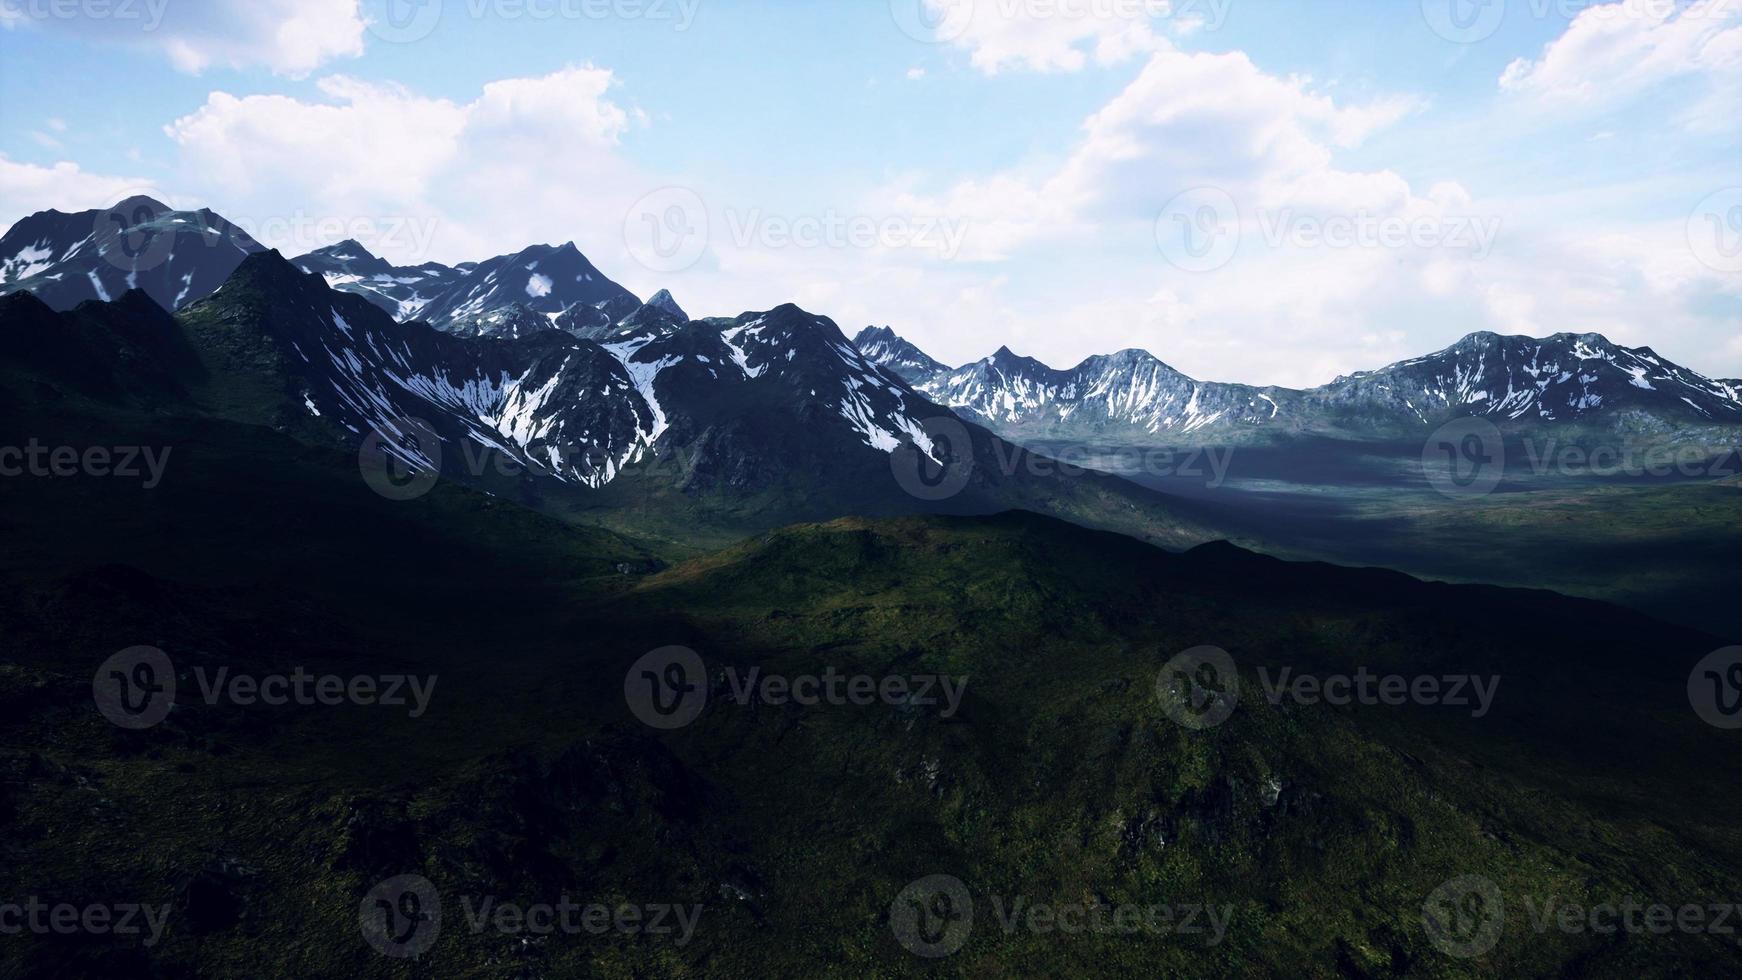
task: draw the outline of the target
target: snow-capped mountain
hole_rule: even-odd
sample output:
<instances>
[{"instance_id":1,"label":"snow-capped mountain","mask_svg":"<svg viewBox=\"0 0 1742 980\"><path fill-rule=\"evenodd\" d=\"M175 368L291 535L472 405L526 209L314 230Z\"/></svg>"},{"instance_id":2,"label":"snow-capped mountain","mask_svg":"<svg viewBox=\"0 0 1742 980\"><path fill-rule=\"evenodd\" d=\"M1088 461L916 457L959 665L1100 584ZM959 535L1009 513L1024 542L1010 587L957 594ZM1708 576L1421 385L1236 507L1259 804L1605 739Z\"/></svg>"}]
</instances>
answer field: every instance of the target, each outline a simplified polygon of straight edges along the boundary
<instances>
[{"instance_id":1,"label":"snow-capped mountain","mask_svg":"<svg viewBox=\"0 0 1742 980\"><path fill-rule=\"evenodd\" d=\"M247 255L263 250L247 233L209 210L177 211L149 197L135 195L108 209L66 213L49 209L18 221L0 240L0 293L28 290L53 309L66 310L90 299L107 301L137 287L164 309L173 310L203 297L223 283Z\"/></svg>"},{"instance_id":2,"label":"snow-capped mountain","mask_svg":"<svg viewBox=\"0 0 1742 980\"><path fill-rule=\"evenodd\" d=\"M249 256L219 290L170 317L139 291L58 314L28 294L0 301L0 385L23 381L32 398L64 398L67 390L161 414L204 416L268 428L301 442L351 454L373 446L408 463L437 464L448 479L567 514L589 509L614 521L709 522L739 531L855 515L1039 511L1173 545L1202 541L1204 531L1175 513L1166 498L1101 473L1063 476L982 428L965 424L859 353L831 320L789 305L733 317L679 322L669 298L642 308L650 322L597 342L548 328L514 338L444 334L422 321L399 322L363 295L338 290L271 251ZM947 475L951 487L935 496L923 489Z\"/></svg>"},{"instance_id":3,"label":"snow-capped mountain","mask_svg":"<svg viewBox=\"0 0 1742 980\"><path fill-rule=\"evenodd\" d=\"M1330 411L1384 412L1430 424L1451 415L1472 414L1503 420L1558 422L1642 412L1693 423L1742 424L1742 398L1735 385L1710 379L1662 358L1649 348L1624 348L1597 334L1560 333L1541 340L1479 331L1434 354L1342 378L1309 394L1314 403Z\"/></svg>"},{"instance_id":4,"label":"snow-capped mountain","mask_svg":"<svg viewBox=\"0 0 1742 980\"><path fill-rule=\"evenodd\" d=\"M551 323L580 304L598 309L604 304L630 311L641 304L635 296L600 272L571 242L560 246L534 245L512 255L498 256L475 265L420 310L420 317L443 331L492 336L513 327L525 329L526 318L515 306L546 318Z\"/></svg>"},{"instance_id":5,"label":"snow-capped mountain","mask_svg":"<svg viewBox=\"0 0 1742 980\"><path fill-rule=\"evenodd\" d=\"M889 327L866 327L854 339L855 346L874 362L897 374L911 384L920 385L951 369L932 358L914 345L900 337Z\"/></svg>"},{"instance_id":6,"label":"snow-capped mountain","mask_svg":"<svg viewBox=\"0 0 1742 980\"><path fill-rule=\"evenodd\" d=\"M1266 425L1277 422L1292 393L1235 385L1202 383L1189 378L1145 352L1136 349L1092 357L1069 370L1056 370L1032 358L1020 357L1004 347L986 359L937 376L919 385L922 391L959 412L992 426L1020 429L1071 429L1083 434L1132 429L1149 434L1193 432L1213 425Z\"/></svg>"},{"instance_id":7,"label":"snow-capped mountain","mask_svg":"<svg viewBox=\"0 0 1742 980\"><path fill-rule=\"evenodd\" d=\"M447 447L447 466L490 452L502 454L536 475L579 486L602 487L658 449L669 456L687 446L685 486L752 489L795 475L816 476L820 459L850 457L888 469L887 455L904 444L931 447L922 422L947 413L867 361L830 321L790 306L731 319L678 323L669 294L655 308L659 321L601 344L547 328L514 337L471 337L439 332L420 322L398 323L373 301L331 287L323 275L302 272L272 251L247 259L224 287L184 311L181 320L220 350L249 349L248 358L208 369L234 378L270 366L262 383L275 391L276 410L265 420L277 427L343 439L403 429L405 419L422 419Z\"/></svg>"},{"instance_id":8,"label":"snow-capped mountain","mask_svg":"<svg viewBox=\"0 0 1742 980\"><path fill-rule=\"evenodd\" d=\"M394 266L371 253L356 240L347 240L295 258L291 261L304 271L321 274L334 289L354 293L372 301L399 320L416 319L430 302L444 293L466 274L458 269L433 262L411 267Z\"/></svg>"},{"instance_id":9,"label":"snow-capped mountain","mask_svg":"<svg viewBox=\"0 0 1742 980\"><path fill-rule=\"evenodd\" d=\"M1095 356L1066 371L1002 349L990 357L954 370L929 370L924 352L886 331L865 331L858 339L867 356L893 370L909 369L919 392L1008 436L1075 438L1219 437L1252 432L1308 431L1353 434L1390 434L1438 424L1465 414L1520 424L1591 420L1614 425L1633 424L1642 415L1683 424L1742 424L1742 386L1708 378L1662 359L1648 348L1628 349L1595 334L1559 334L1542 340L1476 332L1442 351L1305 390L1195 381L1140 349Z\"/></svg>"}]
</instances>

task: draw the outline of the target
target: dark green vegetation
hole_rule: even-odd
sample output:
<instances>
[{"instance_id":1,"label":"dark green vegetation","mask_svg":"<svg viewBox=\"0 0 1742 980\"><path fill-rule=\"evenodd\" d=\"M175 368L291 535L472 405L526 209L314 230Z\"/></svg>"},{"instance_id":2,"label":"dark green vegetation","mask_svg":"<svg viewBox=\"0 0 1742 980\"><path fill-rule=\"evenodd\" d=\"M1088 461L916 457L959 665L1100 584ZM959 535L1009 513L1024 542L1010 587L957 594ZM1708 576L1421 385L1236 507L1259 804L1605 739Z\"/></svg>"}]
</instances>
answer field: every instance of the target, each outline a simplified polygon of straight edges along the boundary
<instances>
[{"instance_id":1,"label":"dark green vegetation","mask_svg":"<svg viewBox=\"0 0 1742 980\"><path fill-rule=\"evenodd\" d=\"M1540 594L1417 583L1392 573L1287 565L1217 545L1182 555L1032 516L851 520L786 529L654 574L640 546L447 485L414 502L383 501L357 478L355 459L238 423L102 414L73 399L39 416L41 389L7 385L7 444L19 419L45 443L174 445L168 479L151 492L123 479L13 479L0 482L4 536L0 894L57 901L170 903L169 926L155 948L93 936L2 936L7 975L252 976L1331 975L1718 975L1742 969L1735 944L1723 937L1535 934L1526 901L1717 903L1742 894L1729 738L1694 718L1683 690L1689 667L1717 641L1601 605ZM623 672L643 652L669 643L693 646L713 668L759 666L769 673L966 674L967 695L957 716L915 706L740 707L721 688L696 724L668 735L638 724L623 706ZM1257 667L1501 675L1495 709L1270 706L1260 696ZM559 901L704 904L693 941L588 934L529 939L469 929L462 900ZM439 684L423 717L395 708L205 704L195 667L256 673L435 674ZM1233 907L1226 938L1005 933L992 896L1066 905L1206 903ZM166 650L182 674L178 707L161 726L127 733L98 716L90 697L92 671L114 651L143 642ZM1226 725L1193 733L1163 716L1153 679L1174 652L1208 642L1227 648L1242 666L1243 699ZM416 965L379 956L358 931L358 903L376 882L408 872L428 877L445 896L441 935ZM907 883L933 873L960 877L976 900L975 927L961 951L934 963L903 950L889 926L889 904ZM1435 949L1421 924L1422 902L1443 880L1468 873L1492 878L1508 898L1505 934L1491 954L1466 962Z\"/></svg>"},{"instance_id":2,"label":"dark green vegetation","mask_svg":"<svg viewBox=\"0 0 1742 980\"><path fill-rule=\"evenodd\" d=\"M1736 559L1742 544L1742 431L1718 429L1671 438L1576 431L1570 428L1514 433L1507 443L1505 478L1493 493L1448 498L1423 480L1420 442L1362 442L1310 437L1231 447L1073 449L1043 441L1032 448L1108 469L1184 500L1175 508L1248 548L1291 559L1320 559L1345 565L1393 568L1435 580L1546 589L1616 603L1733 639L1742 639L1742 610L1734 600ZM1602 458L1595 466L1573 454L1574 466L1557 463L1569 449L1626 453ZM1225 466L1225 478L1217 482L1210 460ZM1661 477L1642 472L1646 463L1658 466Z\"/></svg>"},{"instance_id":3,"label":"dark green vegetation","mask_svg":"<svg viewBox=\"0 0 1742 980\"><path fill-rule=\"evenodd\" d=\"M152 446L172 451L160 486L93 476L0 478L0 902L168 904L169 922L156 946L104 935L0 935L0 976L640 976L1708 976L1742 972L1734 935L1537 932L1531 912L1551 903L1728 904L1742 895L1733 735L1700 723L1687 703L1688 670L1721 641L1610 606L1543 593L1416 582L1396 573L1283 563L1219 544L1181 554L1030 514L856 518L777 529L671 565L685 514L652 500L653 537L577 525L451 482L409 502L383 500L360 479L355 449L279 429L271 357L213 321L91 306L53 332L0 336L0 446ZM1268 704L1259 671L1499 676L1497 700L1482 718L1460 707ZM489 896L500 902L703 905L692 941L629 934L526 936L470 928L466 908ZM967 677L960 712L919 705L739 705L725 671ZM198 679L224 667L234 674L418 675L437 679L428 708L207 703ZM1229 910L1226 936L1005 931L996 906L1014 899L1068 909L1201 904ZM679 643L700 652L717 679L702 717L674 733L643 726L624 705L624 673L646 651ZM159 726L131 732L104 720L92 702L92 674L111 653L143 643L165 650L178 671L177 707ZM1226 648L1241 667L1240 705L1219 728L1189 731L1168 718L1154 682L1170 656L1205 643ZM440 935L416 963L381 956L358 929L359 906L375 884L406 873L426 877L443 895ZM933 962L901 947L889 908L908 883L939 873L962 880L976 911L961 951ZM1435 946L1422 922L1423 904L1442 882L1468 874L1492 879L1505 897L1504 932L1490 953L1462 960Z\"/></svg>"}]
</instances>

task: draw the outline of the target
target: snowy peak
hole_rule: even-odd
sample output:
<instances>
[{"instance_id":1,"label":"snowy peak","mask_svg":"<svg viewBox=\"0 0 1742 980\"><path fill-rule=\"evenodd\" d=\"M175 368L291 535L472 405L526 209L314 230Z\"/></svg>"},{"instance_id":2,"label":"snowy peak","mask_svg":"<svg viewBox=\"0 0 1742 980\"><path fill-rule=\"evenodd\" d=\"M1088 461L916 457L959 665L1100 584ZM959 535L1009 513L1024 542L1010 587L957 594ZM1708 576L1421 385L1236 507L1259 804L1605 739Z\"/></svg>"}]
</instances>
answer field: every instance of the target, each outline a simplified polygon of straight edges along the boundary
<instances>
[{"instance_id":1,"label":"snowy peak","mask_svg":"<svg viewBox=\"0 0 1742 980\"><path fill-rule=\"evenodd\" d=\"M216 289L246 256L263 248L239 228L209 210L179 212L148 196L133 196L110 208L68 214L53 210L36 213L17 222L0 240L0 292L30 290L55 310L68 310L87 300L107 301L135 288L144 290L159 306L174 311Z\"/></svg>"},{"instance_id":2,"label":"snowy peak","mask_svg":"<svg viewBox=\"0 0 1742 980\"><path fill-rule=\"evenodd\" d=\"M894 373L915 386L920 385L950 370L948 366L932 358L915 345L902 338L891 329L885 326L864 328L854 339L854 346L873 362Z\"/></svg>"},{"instance_id":3,"label":"snowy peak","mask_svg":"<svg viewBox=\"0 0 1742 980\"><path fill-rule=\"evenodd\" d=\"M353 238L316 250L293 260L295 265L307 272L320 274L333 289L362 296L397 319L406 320L418 318L425 306L462 276L458 270L434 262L408 267L395 266L375 255Z\"/></svg>"},{"instance_id":4,"label":"snowy peak","mask_svg":"<svg viewBox=\"0 0 1742 980\"><path fill-rule=\"evenodd\" d=\"M1314 393L1338 405L1364 404L1429 422L1450 414L1476 414L1503 420L1572 421L1600 414L1644 411L1668 418L1726 424L1742 423L1742 405L1734 388L1665 360L1649 348L1626 348L1596 333L1560 333L1540 339L1483 332L1471 334L1445 349L1426 356L1338 380Z\"/></svg>"},{"instance_id":5,"label":"snowy peak","mask_svg":"<svg viewBox=\"0 0 1742 980\"><path fill-rule=\"evenodd\" d=\"M423 317L440 329L491 335L495 325L491 314L518 304L553 321L579 303L595 307L607 302L627 302L638 307L639 301L625 289L602 274L571 242L558 246L534 245L512 255L499 256L480 263L464 274L423 310Z\"/></svg>"}]
</instances>

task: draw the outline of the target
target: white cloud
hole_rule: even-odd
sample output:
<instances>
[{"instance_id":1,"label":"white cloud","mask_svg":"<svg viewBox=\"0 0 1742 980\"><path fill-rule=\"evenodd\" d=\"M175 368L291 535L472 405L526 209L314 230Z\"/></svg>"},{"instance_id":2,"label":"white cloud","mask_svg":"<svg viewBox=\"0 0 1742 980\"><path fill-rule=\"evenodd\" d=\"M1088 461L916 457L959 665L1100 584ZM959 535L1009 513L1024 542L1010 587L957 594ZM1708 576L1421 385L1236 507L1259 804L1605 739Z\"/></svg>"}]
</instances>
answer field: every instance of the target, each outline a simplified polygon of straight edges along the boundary
<instances>
[{"instance_id":1,"label":"white cloud","mask_svg":"<svg viewBox=\"0 0 1742 980\"><path fill-rule=\"evenodd\" d=\"M1561 36L1547 45L1538 59L1516 59L1498 81L1501 89L1551 109L1589 110L1624 104L1671 80L1701 77L1712 87L1709 96L1682 114L1682 122L1693 129L1734 125L1742 74L1742 5L1730 0L1705 0L1679 9L1658 0L1624 0L1583 9Z\"/></svg>"},{"instance_id":2,"label":"white cloud","mask_svg":"<svg viewBox=\"0 0 1742 980\"><path fill-rule=\"evenodd\" d=\"M1084 123L1081 139L1059 170L1039 177L1007 173L962 182L936 198L899 191L895 204L906 212L952 215L972 222L968 258L999 259L1037 240L1088 231L1107 221L1154 221L1173 197L1195 187L1213 186L1227 192L1246 208L1291 206L1346 211L1365 207L1398 210L1410 200L1408 185L1394 174L1344 172L1330 166L1335 149L1359 144L1369 134L1414 110L1414 100L1395 98L1358 106L1339 106L1329 97L1312 92L1305 80L1265 75L1243 54L1189 54L1170 49L1154 54L1135 80Z\"/></svg>"},{"instance_id":3,"label":"white cloud","mask_svg":"<svg viewBox=\"0 0 1742 980\"><path fill-rule=\"evenodd\" d=\"M280 74L301 78L333 59L362 55L366 26L359 14L358 0L202 0L193 3L176 0L136 0L130 3L56 5L45 3L0 3L0 26L54 31L100 42L161 50L178 70L196 74L214 66L237 68L261 66Z\"/></svg>"},{"instance_id":4,"label":"white cloud","mask_svg":"<svg viewBox=\"0 0 1742 980\"><path fill-rule=\"evenodd\" d=\"M1165 0L922 0L931 21L956 46L969 51L972 65L989 76L1011 69L1045 72L1073 72L1082 70L1091 60L1100 65L1115 64L1166 45L1166 40L1157 29L1158 23L1175 15L1174 6ZM1193 15L1177 21L1182 32L1202 26L1202 16Z\"/></svg>"},{"instance_id":5,"label":"white cloud","mask_svg":"<svg viewBox=\"0 0 1742 980\"><path fill-rule=\"evenodd\" d=\"M607 94L616 82L609 70L582 65L534 78L505 79L486 84L476 99L464 104L341 76L322 77L316 86L329 102L308 102L281 94L239 97L214 91L202 107L164 127L181 152L180 174L190 190L224 206L226 215L248 228L288 218L287 208L322 218L383 227L402 221L434 226L433 235L389 235L373 242L365 233L353 236L397 261L457 261L517 250L535 240L557 242L588 237L615 246L627 205L648 188L617 152L617 142L639 117L614 103ZM297 251L325 243L310 236L266 243Z\"/></svg>"},{"instance_id":6,"label":"white cloud","mask_svg":"<svg viewBox=\"0 0 1742 980\"><path fill-rule=\"evenodd\" d=\"M909 80L919 80L924 78L927 73L925 68L915 67L909 69L904 76Z\"/></svg>"},{"instance_id":7,"label":"white cloud","mask_svg":"<svg viewBox=\"0 0 1742 980\"><path fill-rule=\"evenodd\" d=\"M108 207L135 193L150 193L148 182L141 179L89 173L70 161L47 166L15 162L0 153L0 219L11 221L39 211L51 209L72 212Z\"/></svg>"}]
</instances>

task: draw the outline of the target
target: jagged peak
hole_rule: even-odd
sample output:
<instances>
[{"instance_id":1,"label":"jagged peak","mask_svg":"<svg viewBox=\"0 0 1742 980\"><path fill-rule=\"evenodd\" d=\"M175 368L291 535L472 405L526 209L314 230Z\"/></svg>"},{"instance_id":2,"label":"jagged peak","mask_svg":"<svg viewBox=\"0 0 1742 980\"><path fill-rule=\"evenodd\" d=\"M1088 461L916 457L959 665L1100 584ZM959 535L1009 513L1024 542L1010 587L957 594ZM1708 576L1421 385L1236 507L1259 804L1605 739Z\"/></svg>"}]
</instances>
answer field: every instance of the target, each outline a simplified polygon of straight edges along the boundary
<instances>
[{"instance_id":1,"label":"jagged peak","mask_svg":"<svg viewBox=\"0 0 1742 980\"><path fill-rule=\"evenodd\" d=\"M642 305L646 307L664 311L686 322L690 319L688 315L675 300L669 290L661 288Z\"/></svg>"}]
</instances>

